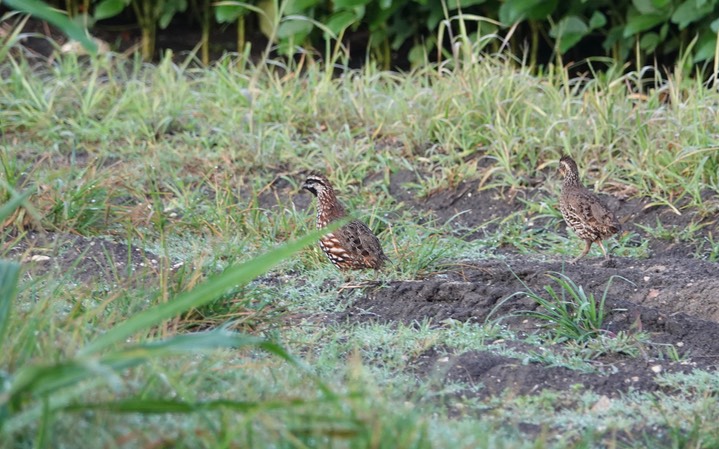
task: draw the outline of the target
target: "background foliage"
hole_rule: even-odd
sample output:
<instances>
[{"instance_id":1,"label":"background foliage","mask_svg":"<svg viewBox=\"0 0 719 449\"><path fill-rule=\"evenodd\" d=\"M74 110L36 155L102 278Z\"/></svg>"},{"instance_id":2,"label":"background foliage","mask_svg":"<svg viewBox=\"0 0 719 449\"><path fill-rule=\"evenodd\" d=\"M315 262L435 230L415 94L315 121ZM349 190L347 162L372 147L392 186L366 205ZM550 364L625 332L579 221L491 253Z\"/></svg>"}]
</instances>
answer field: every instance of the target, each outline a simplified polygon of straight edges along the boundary
<instances>
[{"instance_id":1,"label":"background foliage","mask_svg":"<svg viewBox=\"0 0 719 449\"><path fill-rule=\"evenodd\" d=\"M189 24L202 30L199 42L203 62L209 62L212 31L233 25L237 30L236 51L244 51L250 36L262 35L278 44L278 52L290 56L306 50L322 53L338 39L347 45L353 57L363 57L369 52L382 67L417 65L428 60L441 60L441 52L452 53L455 36L461 35L473 42L485 42L497 51L498 40L484 38L499 36L507 39L516 55L529 54L530 65L546 62L557 56L577 60L592 56L609 56L619 62L630 61L639 66L654 59L669 64L679 55L686 53L692 57L685 59L688 64L702 63L715 59L719 20L717 12L719 0L634 0L630 2L611 0L572 0L561 2L557 0L451 0L445 1L421 0L246 0L56 0L46 3L92 30L103 25L120 23L141 29L141 53L146 60L156 55L155 38L158 29L164 30L176 23L185 27ZM39 1L3 0L6 5L36 14Z\"/></svg>"}]
</instances>

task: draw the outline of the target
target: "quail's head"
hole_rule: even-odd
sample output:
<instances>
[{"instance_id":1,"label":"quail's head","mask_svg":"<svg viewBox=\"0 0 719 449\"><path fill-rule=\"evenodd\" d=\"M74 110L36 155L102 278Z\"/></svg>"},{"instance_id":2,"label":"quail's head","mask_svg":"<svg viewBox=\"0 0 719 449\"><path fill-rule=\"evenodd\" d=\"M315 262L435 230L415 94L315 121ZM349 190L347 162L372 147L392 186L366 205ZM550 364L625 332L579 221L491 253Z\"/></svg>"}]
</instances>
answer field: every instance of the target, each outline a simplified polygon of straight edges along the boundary
<instances>
[{"instance_id":1,"label":"quail's head","mask_svg":"<svg viewBox=\"0 0 719 449\"><path fill-rule=\"evenodd\" d=\"M302 188L307 190L316 196L320 195L324 191L329 188L329 183L328 179L324 176L319 174L311 174L305 181L302 186Z\"/></svg>"},{"instance_id":2,"label":"quail's head","mask_svg":"<svg viewBox=\"0 0 719 449\"><path fill-rule=\"evenodd\" d=\"M578 173L578 169L576 163L570 156L566 155L562 156L559 162L559 172L562 176L566 176L573 173Z\"/></svg>"}]
</instances>

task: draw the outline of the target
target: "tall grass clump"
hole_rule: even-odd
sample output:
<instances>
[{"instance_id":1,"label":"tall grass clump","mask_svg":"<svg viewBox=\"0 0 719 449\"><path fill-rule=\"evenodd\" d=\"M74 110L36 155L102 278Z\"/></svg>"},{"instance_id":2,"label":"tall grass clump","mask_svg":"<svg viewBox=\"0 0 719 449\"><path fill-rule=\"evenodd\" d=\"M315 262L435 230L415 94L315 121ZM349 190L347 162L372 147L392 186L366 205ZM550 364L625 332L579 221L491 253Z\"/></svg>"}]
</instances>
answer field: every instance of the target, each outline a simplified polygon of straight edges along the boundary
<instances>
[{"instance_id":1,"label":"tall grass clump","mask_svg":"<svg viewBox=\"0 0 719 449\"><path fill-rule=\"evenodd\" d=\"M603 327L607 313L605 309L605 304L608 291L614 278L625 279L619 276L611 276L600 299L595 297L593 293L586 293L583 287L578 285L567 276L561 273L552 273L547 276L558 285L559 290L548 284L543 287L547 297L531 289L522 292L538 306L539 310L521 312L524 315L535 319L548 330L552 340L559 342L571 341L581 343L585 343L600 336L604 333Z\"/></svg>"}]
</instances>

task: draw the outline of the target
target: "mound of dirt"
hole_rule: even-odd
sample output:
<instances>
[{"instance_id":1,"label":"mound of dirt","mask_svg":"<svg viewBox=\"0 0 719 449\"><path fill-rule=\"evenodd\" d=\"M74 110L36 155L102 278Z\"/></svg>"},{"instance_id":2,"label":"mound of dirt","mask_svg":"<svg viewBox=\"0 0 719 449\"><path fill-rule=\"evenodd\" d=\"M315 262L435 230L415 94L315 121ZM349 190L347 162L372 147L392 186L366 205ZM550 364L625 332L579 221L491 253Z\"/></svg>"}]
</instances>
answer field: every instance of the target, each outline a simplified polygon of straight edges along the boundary
<instances>
[{"instance_id":1,"label":"mound of dirt","mask_svg":"<svg viewBox=\"0 0 719 449\"><path fill-rule=\"evenodd\" d=\"M375 321L387 323L400 322L408 324L429 319L438 325L447 319L480 322L496 320L519 332L535 332L539 325L521 312L537 309L536 303L520 292L533 291L546 297L545 284L562 291L549 276L565 275L598 299L607 291L605 328L610 334L647 332L653 344L646 347L641 357L616 355L594 359L598 372L584 373L561 367L553 367L516 358L500 356L486 351L470 351L448 358L439 351L430 351L420 357L416 365L423 375L434 375L441 369L449 378L483 385L480 395L537 393L543 389L568 390L581 386L610 397L633 390L654 391L661 388L655 379L659 373L688 372L694 369L715 369L719 360L719 271L716 264L685 258L666 258L660 263L655 260L614 259L614 267L607 267L598 260L589 260L575 265L516 257L458 264L455 268L422 281L397 281L371 289L340 317L341 321L358 322ZM672 344L683 357L681 361L669 362L662 351ZM515 342L512 349L521 352L536 351L536 347L522 347Z\"/></svg>"}]
</instances>

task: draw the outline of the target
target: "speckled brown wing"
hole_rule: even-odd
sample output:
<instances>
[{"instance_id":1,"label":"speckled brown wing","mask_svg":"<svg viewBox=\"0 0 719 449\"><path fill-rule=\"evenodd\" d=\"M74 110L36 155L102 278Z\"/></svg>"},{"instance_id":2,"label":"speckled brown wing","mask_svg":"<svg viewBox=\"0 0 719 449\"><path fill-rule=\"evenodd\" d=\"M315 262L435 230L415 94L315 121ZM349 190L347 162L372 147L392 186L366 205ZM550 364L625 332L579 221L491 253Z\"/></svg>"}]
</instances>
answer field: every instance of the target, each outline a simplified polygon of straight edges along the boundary
<instances>
[{"instance_id":1,"label":"speckled brown wing","mask_svg":"<svg viewBox=\"0 0 719 449\"><path fill-rule=\"evenodd\" d=\"M620 231L621 227L613 212L593 193L584 188L575 188L562 192L560 199L560 210L566 222L577 234L581 238L585 240L595 241L604 239Z\"/></svg>"},{"instance_id":2,"label":"speckled brown wing","mask_svg":"<svg viewBox=\"0 0 719 449\"><path fill-rule=\"evenodd\" d=\"M379 240L365 224L359 221L353 221L339 229L322 237L320 241L320 246L334 264L341 269L358 269L369 268L380 269L388 259L382 250Z\"/></svg>"}]
</instances>

